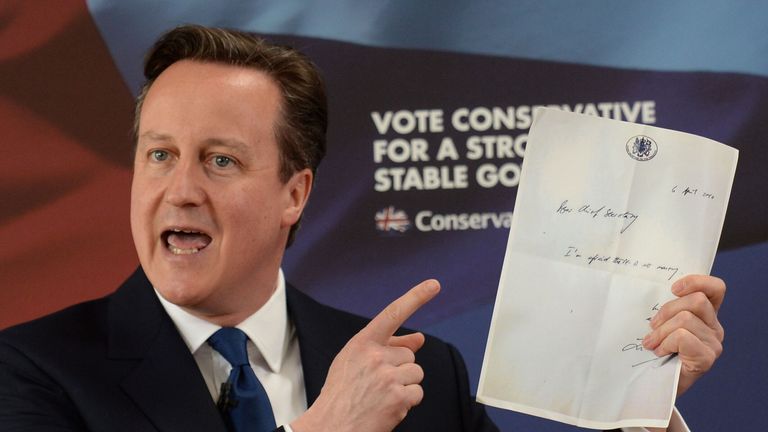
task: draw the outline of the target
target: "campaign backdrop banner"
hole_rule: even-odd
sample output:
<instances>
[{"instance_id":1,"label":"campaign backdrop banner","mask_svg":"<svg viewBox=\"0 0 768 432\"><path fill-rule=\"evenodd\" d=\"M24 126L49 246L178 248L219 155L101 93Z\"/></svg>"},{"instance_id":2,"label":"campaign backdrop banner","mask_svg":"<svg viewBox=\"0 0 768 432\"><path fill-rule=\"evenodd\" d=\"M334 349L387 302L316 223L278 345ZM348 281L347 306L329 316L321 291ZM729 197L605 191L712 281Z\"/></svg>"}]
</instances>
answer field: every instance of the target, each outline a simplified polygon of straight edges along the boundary
<instances>
[{"instance_id":1,"label":"campaign backdrop banner","mask_svg":"<svg viewBox=\"0 0 768 432\"><path fill-rule=\"evenodd\" d=\"M295 244L288 249L283 267L289 282L323 302L370 317L423 278L438 278L444 287L439 297L419 311L407 324L457 345L467 361L472 389L476 388L533 113L540 106L673 129L708 137L739 149L740 159L713 273L726 281L729 288L720 317L726 331L725 352L718 364L677 403L693 431L763 430L768 422L761 414L768 379L761 362L768 354L768 327L760 317L768 304L768 218L765 138L768 134L768 38L763 28L768 7L711 4L582 2L575 4L547 1L487 2L482 5L339 2L334 6L275 0L217 6L204 2L96 1L8 2L4 7L4 30L0 35L0 134L3 144L0 292L0 328L112 292L137 264L128 219L134 97L141 83L142 54L163 31L185 22L242 29L300 49L318 64L327 82L330 113L328 148ZM502 430L569 431L577 428L512 412L488 408Z\"/></svg>"}]
</instances>

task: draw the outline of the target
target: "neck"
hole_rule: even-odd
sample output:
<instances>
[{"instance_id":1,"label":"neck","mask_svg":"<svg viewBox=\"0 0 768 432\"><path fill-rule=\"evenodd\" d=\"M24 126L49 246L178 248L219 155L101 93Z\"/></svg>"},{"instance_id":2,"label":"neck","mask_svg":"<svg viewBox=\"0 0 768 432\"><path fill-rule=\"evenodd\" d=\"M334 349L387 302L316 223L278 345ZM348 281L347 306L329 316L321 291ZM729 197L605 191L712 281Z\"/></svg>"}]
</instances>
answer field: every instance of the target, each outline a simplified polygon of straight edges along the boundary
<instances>
[{"instance_id":1,"label":"neck","mask_svg":"<svg viewBox=\"0 0 768 432\"><path fill-rule=\"evenodd\" d=\"M258 288L253 288L248 291L248 295L238 295L220 296L224 297L221 301L206 305L198 305L191 307L179 305L187 312L197 317L222 327L234 327L255 313L265 305L276 291L278 283L278 277L276 274L269 285L263 284Z\"/></svg>"}]
</instances>

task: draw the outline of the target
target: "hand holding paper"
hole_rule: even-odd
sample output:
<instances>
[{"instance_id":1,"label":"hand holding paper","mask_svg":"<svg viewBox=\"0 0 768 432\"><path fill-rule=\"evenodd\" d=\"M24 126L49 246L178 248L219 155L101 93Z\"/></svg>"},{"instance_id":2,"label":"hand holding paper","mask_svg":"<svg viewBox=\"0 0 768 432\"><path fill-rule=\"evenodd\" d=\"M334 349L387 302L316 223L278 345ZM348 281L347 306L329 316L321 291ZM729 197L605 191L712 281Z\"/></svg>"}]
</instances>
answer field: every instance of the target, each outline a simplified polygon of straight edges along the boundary
<instances>
[{"instance_id":1,"label":"hand holding paper","mask_svg":"<svg viewBox=\"0 0 768 432\"><path fill-rule=\"evenodd\" d=\"M679 299L671 292L673 282L688 274L708 274L715 254L736 165L737 151L714 141L679 132L543 108L536 116L530 135L478 390L479 401L584 427L604 429L635 426L666 427L677 391L678 376L682 392L711 365L721 350L722 330L716 315L725 287L714 278L683 278ZM648 323L658 314L652 331ZM679 375L682 360L685 370Z\"/></svg>"},{"instance_id":2,"label":"hand holding paper","mask_svg":"<svg viewBox=\"0 0 768 432\"><path fill-rule=\"evenodd\" d=\"M666 303L651 321L652 331L643 339L643 344L646 349L653 350L656 355L661 356L678 353L682 364L681 374L677 392L678 396L684 392L704 373L709 370L722 351L722 343L725 331L716 316L725 294L725 283L718 278L701 275L691 275L677 281L672 287L673 293L681 297Z\"/></svg>"}]
</instances>

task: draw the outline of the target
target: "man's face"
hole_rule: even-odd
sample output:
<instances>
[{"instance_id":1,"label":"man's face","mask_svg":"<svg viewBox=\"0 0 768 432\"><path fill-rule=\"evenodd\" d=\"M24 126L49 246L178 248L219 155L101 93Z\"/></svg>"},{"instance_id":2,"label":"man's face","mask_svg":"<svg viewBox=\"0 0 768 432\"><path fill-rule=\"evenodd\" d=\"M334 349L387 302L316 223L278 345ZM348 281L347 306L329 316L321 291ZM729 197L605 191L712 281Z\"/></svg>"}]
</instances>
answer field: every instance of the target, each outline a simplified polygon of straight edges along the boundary
<instances>
[{"instance_id":1,"label":"man's face","mask_svg":"<svg viewBox=\"0 0 768 432\"><path fill-rule=\"evenodd\" d=\"M211 318L255 311L269 296L274 288L289 228L299 217L308 196L312 176L309 170L302 170L284 184L279 178L279 152L274 131L281 100L279 89L271 78L256 70L233 66L184 60L173 64L158 77L147 94L141 109L131 197L131 223L133 236L140 261L149 279L164 298L198 315Z\"/></svg>"}]
</instances>

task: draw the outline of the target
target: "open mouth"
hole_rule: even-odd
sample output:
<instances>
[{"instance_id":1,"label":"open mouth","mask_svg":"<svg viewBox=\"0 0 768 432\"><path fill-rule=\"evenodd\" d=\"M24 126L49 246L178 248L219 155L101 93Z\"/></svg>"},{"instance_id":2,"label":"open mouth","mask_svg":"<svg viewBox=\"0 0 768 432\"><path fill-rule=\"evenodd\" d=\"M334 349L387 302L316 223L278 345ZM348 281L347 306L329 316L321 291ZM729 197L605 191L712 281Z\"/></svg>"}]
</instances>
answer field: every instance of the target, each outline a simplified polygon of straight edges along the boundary
<instances>
[{"instance_id":1,"label":"open mouth","mask_svg":"<svg viewBox=\"0 0 768 432\"><path fill-rule=\"evenodd\" d=\"M211 243L212 238L203 232L193 230L173 228L163 232L161 237L169 251L175 255L187 255L197 253L206 247Z\"/></svg>"}]
</instances>

